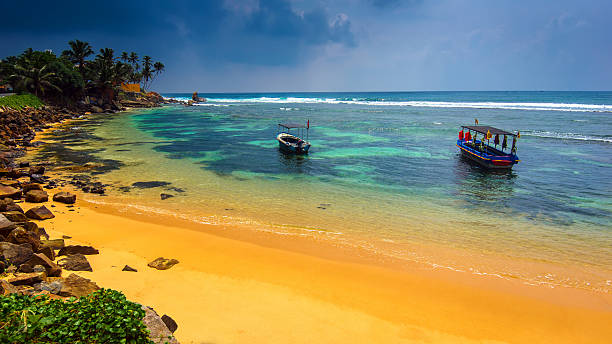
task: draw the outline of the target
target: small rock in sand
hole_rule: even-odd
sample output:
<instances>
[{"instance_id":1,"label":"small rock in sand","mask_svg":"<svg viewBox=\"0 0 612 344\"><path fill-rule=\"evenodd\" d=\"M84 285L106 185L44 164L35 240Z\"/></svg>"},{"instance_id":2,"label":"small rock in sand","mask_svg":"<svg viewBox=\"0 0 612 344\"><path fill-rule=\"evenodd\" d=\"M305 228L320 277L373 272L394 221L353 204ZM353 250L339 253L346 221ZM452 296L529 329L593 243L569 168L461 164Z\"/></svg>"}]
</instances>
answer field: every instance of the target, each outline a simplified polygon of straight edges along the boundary
<instances>
[{"instance_id":1,"label":"small rock in sand","mask_svg":"<svg viewBox=\"0 0 612 344\"><path fill-rule=\"evenodd\" d=\"M159 257L153 261L148 264L149 267L155 268L159 270L166 270L179 263L179 261L175 259L168 259L161 257Z\"/></svg>"}]
</instances>

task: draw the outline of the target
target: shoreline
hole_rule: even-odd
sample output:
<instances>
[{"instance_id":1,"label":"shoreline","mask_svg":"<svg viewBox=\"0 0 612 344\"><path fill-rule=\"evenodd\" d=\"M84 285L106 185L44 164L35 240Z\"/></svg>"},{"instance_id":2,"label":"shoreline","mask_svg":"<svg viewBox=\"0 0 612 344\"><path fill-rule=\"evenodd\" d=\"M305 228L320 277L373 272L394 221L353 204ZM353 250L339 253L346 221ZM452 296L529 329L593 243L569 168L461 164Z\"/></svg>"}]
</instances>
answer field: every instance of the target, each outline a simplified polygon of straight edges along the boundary
<instances>
[{"instance_id":1,"label":"shoreline","mask_svg":"<svg viewBox=\"0 0 612 344\"><path fill-rule=\"evenodd\" d=\"M516 342L577 342L604 342L612 333L606 326L612 319L612 304L609 296L576 290L546 289L503 280L467 278L457 273L442 271L401 271L356 263L330 260L258 245L174 226L139 221L116 214L107 214L108 209L81 203L74 215L68 215L66 209L56 209L57 217L48 221L51 236L68 235L100 249L100 255L90 257L94 272L82 274L105 286L123 291L130 299L150 305L173 316L180 325L175 335L183 342L228 341L270 342L274 332L291 331L293 318L299 318L304 338L295 338L295 342L313 342L326 336L330 342L401 342L410 338L415 340L461 342L489 340ZM181 262L170 270L160 271L146 267L146 263L159 256L177 259ZM326 320L329 327L347 325L339 333L323 327L305 314L336 317ZM229 312L218 326L204 331L197 325L219 317L218 312L224 309ZM280 314L298 305L311 313L289 314L292 319L284 319ZM357 329L345 321L350 315L361 320ZM119 271L124 264L138 268L136 273ZM260 318L275 319L264 329L260 329ZM233 314L244 312L247 308L257 312L235 318ZM247 328L243 334L232 333L240 328ZM273 299L270 304L262 305L260 300ZM362 325L377 330L363 332ZM390 328L395 335L383 336ZM404 338L403 331L414 332ZM287 342L287 334L278 342ZM495 318L496 323L485 320Z\"/></svg>"}]
</instances>

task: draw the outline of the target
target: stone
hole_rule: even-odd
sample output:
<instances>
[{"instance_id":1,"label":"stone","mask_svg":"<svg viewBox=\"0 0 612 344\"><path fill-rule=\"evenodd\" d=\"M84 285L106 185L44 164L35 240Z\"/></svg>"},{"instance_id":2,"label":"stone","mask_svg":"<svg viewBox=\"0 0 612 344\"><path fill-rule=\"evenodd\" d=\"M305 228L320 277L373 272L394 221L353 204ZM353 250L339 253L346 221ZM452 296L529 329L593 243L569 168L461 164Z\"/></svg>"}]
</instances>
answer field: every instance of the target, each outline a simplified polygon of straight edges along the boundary
<instances>
[{"instance_id":1,"label":"stone","mask_svg":"<svg viewBox=\"0 0 612 344\"><path fill-rule=\"evenodd\" d=\"M40 265L35 265L32 269L33 272L46 272L46 270L44 266Z\"/></svg>"},{"instance_id":2,"label":"stone","mask_svg":"<svg viewBox=\"0 0 612 344\"><path fill-rule=\"evenodd\" d=\"M33 251L29 245L17 245L12 243L6 242L0 242L0 257L8 263L13 265L18 266L28 261L33 255Z\"/></svg>"},{"instance_id":3,"label":"stone","mask_svg":"<svg viewBox=\"0 0 612 344\"><path fill-rule=\"evenodd\" d=\"M45 191L39 190L30 190L25 194L25 198L26 202L36 203L40 203L48 201L48 195Z\"/></svg>"},{"instance_id":4,"label":"stone","mask_svg":"<svg viewBox=\"0 0 612 344\"><path fill-rule=\"evenodd\" d=\"M13 222L27 222L28 220L26 216L21 212L17 211L7 211L2 213L7 219Z\"/></svg>"},{"instance_id":5,"label":"stone","mask_svg":"<svg viewBox=\"0 0 612 344\"><path fill-rule=\"evenodd\" d=\"M41 246L44 247L49 247L53 249L58 250L64 247L65 245L64 239L58 239L44 240L45 239L41 240Z\"/></svg>"},{"instance_id":6,"label":"stone","mask_svg":"<svg viewBox=\"0 0 612 344\"><path fill-rule=\"evenodd\" d=\"M125 265L123 269L122 270L122 271L137 272L137 269L131 267L127 265Z\"/></svg>"},{"instance_id":7,"label":"stone","mask_svg":"<svg viewBox=\"0 0 612 344\"><path fill-rule=\"evenodd\" d=\"M74 255L69 255L63 258L58 261L58 265L63 268L67 270L76 271L93 271L90 264L85 256L81 254L72 254Z\"/></svg>"},{"instance_id":8,"label":"stone","mask_svg":"<svg viewBox=\"0 0 612 344\"><path fill-rule=\"evenodd\" d=\"M61 281L53 281L51 282L41 282L33 285L34 289L38 291L47 291L51 294L59 294L61 290L63 285Z\"/></svg>"},{"instance_id":9,"label":"stone","mask_svg":"<svg viewBox=\"0 0 612 344\"><path fill-rule=\"evenodd\" d=\"M45 179L42 175L38 174L33 174L31 175L30 176L30 182L33 183L43 184L45 183Z\"/></svg>"},{"instance_id":10,"label":"stone","mask_svg":"<svg viewBox=\"0 0 612 344\"><path fill-rule=\"evenodd\" d=\"M70 297L70 296L79 297L85 296L96 291L101 288L94 282L86 278L77 275L73 273L66 278L58 281L61 285L61 290L57 293L61 296Z\"/></svg>"},{"instance_id":11,"label":"stone","mask_svg":"<svg viewBox=\"0 0 612 344\"><path fill-rule=\"evenodd\" d=\"M36 235L32 235L26 231L23 227L16 227L9 235L7 238L7 241L14 244L29 244L33 250L37 250L40 246L40 242Z\"/></svg>"},{"instance_id":12,"label":"stone","mask_svg":"<svg viewBox=\"0 0 612 344\"><path fill-rule=\"evenodd\" d=\"M144 325L148 328L149 332L150 332L149 337L155 344L178 344L178 342L166 325L155 311L151 307L142 306L142 309L145 310L145 315L142 321Z\"/></svg>"},{"instance_id":13,"label":"stone","mask_svg":"<svg viewBox=\"0 0 612 344\"><path fill-rule=\"evenodd\" d=\"M51 260L45 255L41 253L34 253L30 259L26 263L33 266L40 265L44 267L48 276L53 277L61 277L62 270L56 263Z\"/></svg>"},{"instance_id":14,"label":"stone","mask_svg":"<svg viewBox=\"0 0 612 344\"><path fill-rule=\"evenodd\" d=\"M38 253L40 253L46 256L48 259L53 260L56 258L53 248L49 247L50 246L45 246L41 244L41 245L39 248Z\"/></svg>"},{"instance_id":15,"label":"stone","mask_svg":"<svg viewBox=\"0 0 612 344\"><path fill-rule=\"evenodd\" d=\"M60 193L56 193L53 197L53 201L68 204L74 204L76 201L76 196L77 195L66 192L58 192Z\"/></svg>"},{"instance_id":16,"label":"stone","mask_svg":"<svg viewBox=\"0 0 612 344\"><path fill-rule=\"evenodd\" d=\"M159 187L170 185L171 183L163 181L148 181L144 182L136 182L132 184L132 187L137 188L145 189Z\"/></svg>"},{"instance_id":17,"label":"stone","mask_svg":"<svg viewBox=\"0 0 612 344\"><path fill-rule=\"evenodd\" d=\"M28 210L25 214L28 217L32 219L41 220L50 219L55 217L51 212L49 209L44 206L39 206L41 207L35 207Z\"/></svg>"},{"instance_id":18,"label":"stone","mask_svg":"<svg viewBox=\"0 0 612 344\"><path fill-rule=\"evenodd\" d=\"M169 198L174 197L174 195L162 193L161 195L160 193L160 196L161 200L165 200Z\"/></svg>"},{"instance_id":19,"label":"stone","mask_svg":"<svg viewBox=\"0 0 612 344\"><path fill-rule=\"evenodd\" d=\"M103 113L104 111L103 109L97 106L91 106L91 112L96 113Z\"/></svg>"},{"instance_id":20,"label":"stone","mask_svg":"<svg viewBox=\"0 0 612 344\"><path fill-rule=\"evenodd\" d=\"M28 184L23 184L22 187L23 192L26 193L29 191L34 190L41 190L42 192L43 188L42 185L37 183L26 183Z\"/></svg>"},{"instance_id":21,"label":"stone","mask_svg":"<svg viewBox=\"0 0 612 344\"><path fill-rule=\"evenodd\" d=\"M45 167L40 165L36 166L34 166L30 167L29 172L30 175L36 174L37 175L43 175L45 172Z\"/></svg>"},{"instance_id":22,"label":"stone","mask_svg":"<svg viewBox=\"0 0 612 344\"><path fill-rule=\"evenodd\" d=\"M148 264L149 267L155 268L159 270L166 270L179 263L179 261L175 259L168 259L161 257L159 257L153 261Z\"/></svg>"},{"instance_id":23,"label":"stone","mask_svg":"<svg viewBox=\"0 0 612 344\"><path fill-rule=\"evenodd\" d=\"M161 318L161 319L169 330L170 332L174 333L178 328L178 324L169 316L164 314Z\"/></svg>"},{"instance_id":24,"label":"stone","mask_svg":"<svg viewBox=\"0 0 612 344\"><path fill-rule=\"evenodd\" d=\"M16 226L16 224L11 221L7 218L4 215L0 214L0 235L7 236Z\"/></svg>"},{"instance_id":25,"label":"stone","mask_svg":"<svg viewBox=\"0 0 612 344\"><path fill-rule=\"evenodd\" d=\"M76 254L89 255L99 254L98 250L90 246L76 245L67 245L69 246L65 246L59 250L58 255L59 256Z\"/></svg>"},{"instance_id":26,"label":"stone","mask_svg":"<svg viewBox=\"0 0 612 344\"><path fill-rule=\"evenodd\" d=\"M0 295L7 295L15 293L18 293L18 289L16 287L5 280L0 279Z\"/></svg>"},{"instance_id":27,"label":"stone","mask_svg":"<svg viewBox=\"0 0 612 344\"><path fill-rule=\"evenodd\" d=\"M18 211L23 213L23 211L19 205L15 204L13 199L11 198L6 198L1 200L0 201L0 212L14 211Z\"/></svg>"},{"instance_id":28,"label":"stone","mask_svg":"<svg viewBox=\"0 0 612 344\"><path fill-rule=\"evenodd\" d=\"M24 285L32 285L44 281L47 275L43 272L33 272L31 273L25 273L17 274L13 277L9 277L7 280L9 283L15 286Z\"/></svg>"},{"instance_id":29,"label":"stone","mask_svg":"<svg viewBox=\"0 0 612 344\"><path fill-rule=\"evenodd\" d=\"M9 198L15 199L19 199L21 197L22 191L19 189L13 187L0 184L0 199Z\"/></svg>"}]
</instances>

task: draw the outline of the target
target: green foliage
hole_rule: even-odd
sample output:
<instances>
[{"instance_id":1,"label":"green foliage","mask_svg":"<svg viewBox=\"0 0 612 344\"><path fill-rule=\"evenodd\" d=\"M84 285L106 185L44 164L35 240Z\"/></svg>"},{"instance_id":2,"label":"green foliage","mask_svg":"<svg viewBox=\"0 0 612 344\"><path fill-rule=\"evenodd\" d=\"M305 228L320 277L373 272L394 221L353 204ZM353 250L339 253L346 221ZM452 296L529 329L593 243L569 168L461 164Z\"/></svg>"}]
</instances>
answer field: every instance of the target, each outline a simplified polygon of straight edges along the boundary
<instances>
[{"instance_id":1,"label":"green foliage","mask_svg":"<svg viewBox=\"0 0 612 344\"><path fill-rule=\"evenodd\" d=\"M7 107L15 109L21 109L25 107L29 107L38 108L44 105L44 104L39 98L34 95L30 94L25 94L21 95L13 95L4 97L0 97L0 106Z\"/></svg>"},{"instance_id":2,"label":"green foliage","mask_svg":"<svg viewBox=\"0 0 612 344\"><path fill-rule=\"evenodd\" d=\"M121 292L108 289L102 289L89 295L78 299L72 298L66 301L50 299L46 296L35 297L13 294L6 296L0 296L0 343L125 343L136 344L145 343L150 344L149 333L142 321L145 313L138 304L128 301Z\"/></svg>"}]
</instances>

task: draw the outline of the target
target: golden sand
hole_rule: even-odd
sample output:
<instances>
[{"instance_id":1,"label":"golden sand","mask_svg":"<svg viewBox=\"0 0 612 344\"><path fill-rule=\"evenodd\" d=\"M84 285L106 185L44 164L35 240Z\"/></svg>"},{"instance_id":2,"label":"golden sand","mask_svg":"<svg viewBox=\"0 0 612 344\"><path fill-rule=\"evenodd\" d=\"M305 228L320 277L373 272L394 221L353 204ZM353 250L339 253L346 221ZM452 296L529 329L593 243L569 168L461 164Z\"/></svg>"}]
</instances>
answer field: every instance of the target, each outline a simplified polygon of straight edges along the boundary
<instances>
[{"instance_id":1,"label":"golden sand","mask_svg":"<svg viewBox=\"0 0 612 344\"><path fill-rule=\"evenodd\" d=\"M211 234L220 230L209 225L198 225L197 230L144 214L120 214L108 207L78 201L74 211L58 203L52 209L57 217L42 223L52 237L71 236L69 242L92 245L100 250L101 254L89 257L94 272L78 272L83 276L94 279L100 286L120 290L130 299L154 307L159 314L168 314L178 322L179 328L175 334L181 343L431 343L494 342L532 343L606 343L612 338L612 299L609 294L575 289L528 286L518 282L448 271L417 269L399 270L354 262L347 253L321 254L323 258ZM177 259L181 262L169 270L161 271L147 267L147 263L160 256ZM126 264L136 268L138 272L120 271Z\"/></svg>"}]
</instances>

